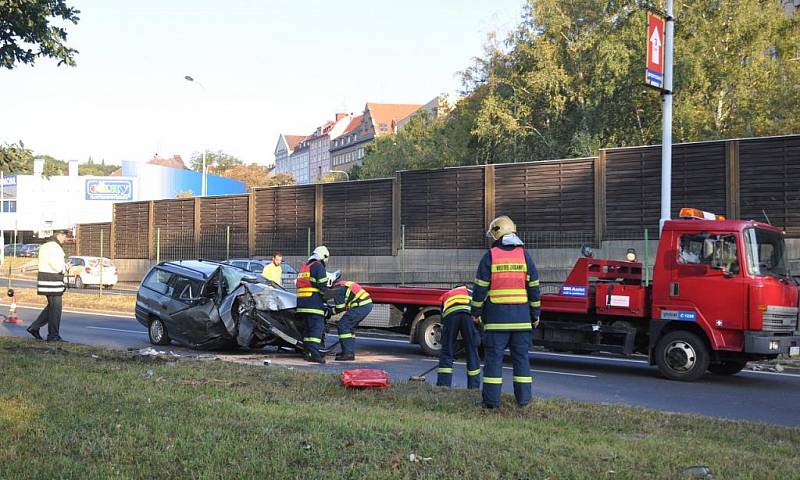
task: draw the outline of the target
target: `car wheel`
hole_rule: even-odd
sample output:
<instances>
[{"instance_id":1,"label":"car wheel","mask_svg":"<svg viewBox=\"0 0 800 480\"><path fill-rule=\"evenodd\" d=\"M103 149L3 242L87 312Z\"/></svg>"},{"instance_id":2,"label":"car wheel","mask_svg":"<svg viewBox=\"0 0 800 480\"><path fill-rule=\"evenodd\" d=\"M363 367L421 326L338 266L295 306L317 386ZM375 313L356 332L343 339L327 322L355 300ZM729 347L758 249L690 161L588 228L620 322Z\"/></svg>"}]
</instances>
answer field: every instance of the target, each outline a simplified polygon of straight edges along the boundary
<instances>
[{"instance_id":1,"label":"car wheel","mask_svg":"<svg viewBox=\"0 0 800 480\"><path fill-rule=\"evenodd\" d=\"M170 339L163 321L157 318L152 320L149 325L148 330L149 339L151 344L164 346L170 344Z\"/></svg>"},{"instance_id":2,"label":"car wheel","mask_svg":"<svg viewBox=\"0 0 800 480\"><path fill-rule=\"evenodd\" d=\"M438 314L429 316L420 323L417 328L416 339L424 354L428 356L439 356L442 347L441 342L442 327L441 318Z\"/></svg>"},{"instance_id":3,"label":"car wheel","mask_svg":"<svg viewBox=\"0 0 800 480\"><path fill-rule=\"evenodd\" d=\"M664 335L657 344L655 353L657 366L662 374L669 379L683 381L694 381L703 376L709 367L709 352L704 342L694 333L678 330Z\"/></svg>"},{"instance_id":4,"label":"car wheel","mask_svg":"<svg viewBox=\"0 0 800 480\"><path fill-rule=\"evenodd\" d=\"M76 276L75 281L75 288L80 289L86 288L85 287L85 285L80 276Z\"/></svg>"},{"instance_id":5,"label":"car wheel","mask_svg":"<svg viewBox=\"0 0 800 480\"><path fill-rule=\"evenodd\" d=\"M733 375L738 373L746 366L747 362L738 360L729 360L709 365L708 370L712 373L720 375Z\"/></svg>"}]
</instances>

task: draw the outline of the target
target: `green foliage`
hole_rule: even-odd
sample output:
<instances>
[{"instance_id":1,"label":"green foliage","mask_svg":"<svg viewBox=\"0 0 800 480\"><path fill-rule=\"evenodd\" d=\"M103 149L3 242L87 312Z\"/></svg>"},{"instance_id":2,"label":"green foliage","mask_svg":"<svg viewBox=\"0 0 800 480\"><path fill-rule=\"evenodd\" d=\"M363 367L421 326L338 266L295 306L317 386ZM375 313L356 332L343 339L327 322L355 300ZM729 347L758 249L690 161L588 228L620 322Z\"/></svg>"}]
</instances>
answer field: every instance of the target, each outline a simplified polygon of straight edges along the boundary
<instances>
[{"instance_id":1,"label":"green foliage","mask_svg":"<svg viewBox=\"0 0 800 480\"><path fill-rule=\"evenodd\" d=\"M213 172L222 173L226 170L244 163L241 160L221 150L216 151L206 151L206 165L209 172ZM190 168L195 171L202 172L203 158L203 152L193 152L190 162Z\"/></svg>"},{"instance_id":2,"label":"green foliage","mask_svg":"<svg viewBox=\"0 0 800 480\"><path fill-rule=\"evenodd\" d=\"M112 165L98 164L92 163L91 158L89 163L79 165L79 175L104 176L108 176L120 168L118 165Z\"/></svg>"},{"instance_id":3,"label":"green foliage","mask_svg":"<svg viewBox=\"0 0 800 480\"><path fill-rule=\"evenodd\" d=\"M355 173L362 177L388 176L398 169L430 168L479 163L497 163L596 155L598 148L660 143L661 111L659 94L643 86L645 53L646 12L634 3L605 0L527 0L520 25L501 44L490 38L483 56L463 72L464 96L447 119L408 124L394 137L381 137L368 151L365 163ZM797 113L800 109L800 15L786 17L779 1L770 0L720 0L676 4L676 23L673 139L680 142L747 136L775 135L797 132Z\"/></svg>"},{"instance_id":4,"label":"green foliage","mask_svg":"<svg viewBox=\"0 0 800 480\"><path fill-rule=\"evenodd\" d=\"M33 155L30 149L26 149L22 141L10 144L6 143L0 146L0 170L6 174L19 174L26 173L26 169L32 170Z\"/></svg>"},{"instance_id":5,"label":"green foliage","mask_svg":"<svg viewBox=\"0 0 800 480\"><path fill-rule=\"evenodd\" d=\"M67 175L69 170L68 162L48 155L36 155L21 142L0 145L0 171L7 175L13 174L26 175L32 174L34 159L44 159L44 168L43 173L44 177ZM79 175L108 176L119 168L117 165L94 164L91 159L87 163L79 165Z\"/></svg>"},{"instance_id":6,"label":"green foliage","mask_svg":"<svg viewBox=\"0 0 800 480\"><path fill-rule=\"evenodd\" d=\"M11 69L20 64L34 65L36 59L43 57L57 59L59 65L75 66L74 56L79 52L65 45L67 33L64 28L53 23L53 20L63 23L78 24L80 10L67 6L65 0L0 0L0 67Z\"/></svg>"}]
</instances>

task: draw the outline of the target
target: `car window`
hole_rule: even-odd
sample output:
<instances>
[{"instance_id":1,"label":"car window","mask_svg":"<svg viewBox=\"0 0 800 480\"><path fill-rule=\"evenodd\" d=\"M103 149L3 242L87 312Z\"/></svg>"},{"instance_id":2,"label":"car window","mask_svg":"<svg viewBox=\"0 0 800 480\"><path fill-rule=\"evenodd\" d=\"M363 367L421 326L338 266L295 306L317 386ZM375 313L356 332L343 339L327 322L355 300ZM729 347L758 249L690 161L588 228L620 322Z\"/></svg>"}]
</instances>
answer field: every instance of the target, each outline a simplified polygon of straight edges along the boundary
<instances>
[{"instance_id":1,"label":"car window","mask_svg":"<svg viewBox=\"0 0 800 480\"><path fill-rule=\"evenodd\" d=\"M188 278L176 275L172 283L173 293L173 298L184 301L189 301L199 297L202 289L202 282L198 280Z\"/></svg>"},{"instance_id":2,"label":"car window","mask_svg":"<svg viewBox=\"0 0 800 480\"><path fill-rule=\"evenodd\" d=\"M247 267L247 262L245 261L232 261L231 264L236 267L246 269Z\"/></svg>"},{"instance_id":3,"label":"car window","mask_svg":"<svg viewBox=\"0 0 800 480\"><path fill-rule=\"evenodd\" d=\"M70 260L73 266L82 266L85 264L83 259L79 258L72 257Z\"/></svg>"},{"instance_id":4,"label":"car window","mask_svg":"<svg viewBox=\"0 0 800 480\"><path fill-rule=\"evenodd\" d=\"M264 266L259 262L250 262L249 267L249 271L256 273L261 273L263 270Z\"/></svg>"},{"instance_id":5,"label":"car window","mask_svg":"<svg viewBox=\"0 0 800 480\"><path fill-rule=\"evenodd\" d=\"M167 295L172 295L172 288L170 283L174 276L172 273L157 269L153 269L144 280L142 284L143 286L162 294Z\"/></svg>"}]
</instances>

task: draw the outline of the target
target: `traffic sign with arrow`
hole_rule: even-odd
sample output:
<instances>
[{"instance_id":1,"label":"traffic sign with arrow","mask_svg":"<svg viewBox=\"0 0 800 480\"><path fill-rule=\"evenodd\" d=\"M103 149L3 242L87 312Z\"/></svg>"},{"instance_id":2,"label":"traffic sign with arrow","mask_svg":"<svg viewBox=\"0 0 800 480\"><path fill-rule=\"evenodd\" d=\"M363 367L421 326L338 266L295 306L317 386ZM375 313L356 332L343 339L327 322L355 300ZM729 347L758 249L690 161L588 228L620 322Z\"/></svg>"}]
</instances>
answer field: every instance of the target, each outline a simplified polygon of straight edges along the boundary
<instances>
[{"instance_id":1,"label":"traffic sign with arrow","mask_svg":"<svg viewBox=\"0 0 800 480\"><path fill-rule=\"evenodd\" d=\"M647 64L645 84L657 89L664 89L664 38L665 18L649 11L648 16L647 51Z\"/></svg>"}]
</instances>

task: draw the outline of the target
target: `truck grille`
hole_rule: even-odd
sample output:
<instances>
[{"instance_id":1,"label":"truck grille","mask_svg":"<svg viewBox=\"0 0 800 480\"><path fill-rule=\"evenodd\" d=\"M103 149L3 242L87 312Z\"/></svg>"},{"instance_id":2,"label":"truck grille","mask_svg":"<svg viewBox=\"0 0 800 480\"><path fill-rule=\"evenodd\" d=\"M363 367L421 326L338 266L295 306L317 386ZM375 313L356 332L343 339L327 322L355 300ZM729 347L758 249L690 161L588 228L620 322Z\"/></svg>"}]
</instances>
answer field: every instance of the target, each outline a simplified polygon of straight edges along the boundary
<instances>
[{"instance_id":1,"label":"truck grille","mask_svg":"<svg viewBox=\"0 0 800 480\"><path fill-rule=\"evenodd\" d=\"M768 306L763 316L763 331L786 332L792 332L797 328L798 318L798 307L793 307Z\"/></svg>"}]
</instances>

